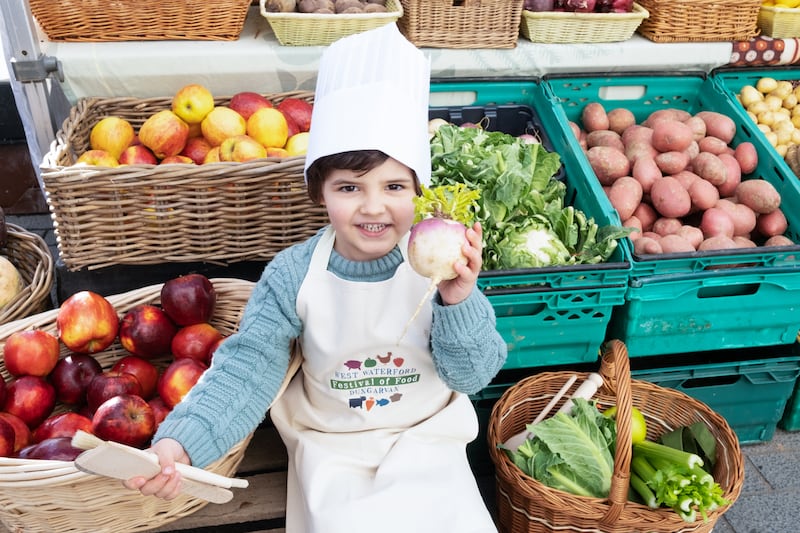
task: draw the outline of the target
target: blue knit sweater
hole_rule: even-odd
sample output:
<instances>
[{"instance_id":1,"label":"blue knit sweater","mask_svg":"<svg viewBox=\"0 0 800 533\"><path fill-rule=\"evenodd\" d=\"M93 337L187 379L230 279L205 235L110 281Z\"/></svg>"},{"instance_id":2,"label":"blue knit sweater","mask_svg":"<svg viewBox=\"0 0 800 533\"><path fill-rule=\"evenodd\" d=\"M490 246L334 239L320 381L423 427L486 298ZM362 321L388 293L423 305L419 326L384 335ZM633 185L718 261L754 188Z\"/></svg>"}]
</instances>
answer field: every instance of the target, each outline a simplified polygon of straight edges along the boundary
<instances>
[{"instance_id":1,"label":"blue knit sweater","mask_svg":"<svg viewBox=\"0 0 800 533\"><path fill-rule=\"evenodd\" d=\"M203 467L221 457L235 444L248 435L264 420L268 407L275 396L288 368L290 341L301 334L304 325L298 317L295 305L296 297L309 267L312 253L322 232L307 241L283 250L267 265L248 302L237 333L228 338L215 353L212 367L160 425L154 440L171 437L183 445L194 465ZM431 342L434 364L442 380L453 390L469 394L483 389L500 369L506 360L507 346L496 330L494 310L484 295L476 288L466 300L456 305L446 306L434 298ZM378 260L363 262L350 261L333 251L327 269L343 279L371 282L389 279L403 259L398 247Z\"/></svg>"}]
</instances>

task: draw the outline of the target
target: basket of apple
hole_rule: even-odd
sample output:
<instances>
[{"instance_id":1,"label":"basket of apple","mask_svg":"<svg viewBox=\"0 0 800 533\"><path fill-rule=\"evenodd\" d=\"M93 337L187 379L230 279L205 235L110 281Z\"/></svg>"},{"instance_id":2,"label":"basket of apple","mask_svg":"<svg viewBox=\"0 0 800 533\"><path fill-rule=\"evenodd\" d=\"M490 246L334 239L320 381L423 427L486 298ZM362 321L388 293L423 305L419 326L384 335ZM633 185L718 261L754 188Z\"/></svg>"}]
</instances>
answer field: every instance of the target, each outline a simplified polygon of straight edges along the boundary
<instances>
[{"instance_id":1,"label":"basket of apple","mask_svg":"<svg viewBox=\"0 0 800 533\"><path fill-rule=\"evenodd\" d=\"M69 270L109 266L202 261L223 264L247 260L266 261L285 247L308 238L326 223L325 210L308 199L303 172L314 98L313 92L299 91L271 94L243 91L227 97L215 96L203 85L189 83L167 98L85 98L75 104L40 166L47 201L54 216L59 255Z\"/></svg>"},{"instance_id":2,"label":"basket of apple","mask_svg":"<svg viewBox=\"0 0 800 533\"><path fill-rule=\"evenodd\" d=\"M128 490L116 479L89 474L77 469L74 460L84 450L73 445L78 429L100 439L142 449L148 447L159 423L184 397L211 363L216 347L235 331L254 284L247 280L219 278L209 279L200 274L188 274L158 284L107 297L85 290L71 295L57 308L0 326L2 357L0 390L0 520L9 530L77 532L95 531L118 532L150 529L196 512L209 502L184 494L169 502ZM245 438L205 470L226 476L234 474L252 435Z\"/></svg>"}]
</instances>

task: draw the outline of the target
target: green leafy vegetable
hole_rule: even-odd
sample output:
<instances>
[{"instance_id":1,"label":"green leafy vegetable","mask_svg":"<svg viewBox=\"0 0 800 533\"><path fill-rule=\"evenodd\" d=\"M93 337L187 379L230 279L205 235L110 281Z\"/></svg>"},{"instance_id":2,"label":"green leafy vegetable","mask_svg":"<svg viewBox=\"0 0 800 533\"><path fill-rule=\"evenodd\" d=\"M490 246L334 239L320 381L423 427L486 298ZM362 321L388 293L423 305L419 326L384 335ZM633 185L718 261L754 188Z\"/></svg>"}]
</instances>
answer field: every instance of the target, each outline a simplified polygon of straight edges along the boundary
<instances>
[{"instance_id":1,"label":"green leafy vegetable","mask_svg":"<svg viewBox=\"0 0 800 533\"><path fill-rule=\"evenodd\" d=\"M593 497L606 497L610 489L613 466L614 445L616 438L615 421L600 414L592 402L575 397L571 414L560 412L534 425L528 425L528 430L534 434L515 450L506 450L515 465L528 475L550 487L578 495Z\"/></svg>"},{"instance_id":2,"label":"green leafy vegetable","mask_svg":"<svg viewBox=\"0 0 800 533\"><path fill-rule=\"evenodd\" d=\"M480 196L480 190L470 190L465 184L457 183L458 184L430 188L423 186L421 196L414 197L415 211L415 223L430 217L445 218L459 222L468 227L472 225L474 218L474 212L477 207L477 200Z\"/></svg>"},{"instance_id":3,"label":"green leafy vegetable","mask_svg":"<svg viewBox=\"0 0 800 533\"><path fill-rule=\"evenodd\" d=\"M594 220L571 206L565 206L566 185L554 178L561 165L560 156L537 143L528 144L513 136L500 132L490 132L477 128L462 128L448 124L440 127L431 140L432 168L432 181L434 185L462 183L481 192L475 217L484 228L484 270L523 268L584 263L591 264L607 260L616 248L618 239L629 234L629 229L615 226L599 227ZM524 241L526 253L521 258L516 255ZM554 239L561 240L561 246L554 243Z\"/></svg>"}]
</instances>

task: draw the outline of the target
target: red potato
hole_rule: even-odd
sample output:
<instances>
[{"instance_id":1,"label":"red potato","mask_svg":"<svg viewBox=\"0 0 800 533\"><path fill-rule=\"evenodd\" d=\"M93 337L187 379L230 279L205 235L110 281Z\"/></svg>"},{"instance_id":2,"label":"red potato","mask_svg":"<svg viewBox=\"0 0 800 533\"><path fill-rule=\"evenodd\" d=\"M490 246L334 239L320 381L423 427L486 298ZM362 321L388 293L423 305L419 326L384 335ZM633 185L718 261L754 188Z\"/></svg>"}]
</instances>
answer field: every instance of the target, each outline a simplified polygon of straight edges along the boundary
<instances>
[{"instance_id":1,"label":"red potato","mask_svg":"<svg viewBox=\"0 0 800 533\"><path fill-rule=\"evenodd\" d=\"M706 239L698 246L697 251L705 251L725 249L732 249L738 247L735 241L730 237L723 235L715 235Z\"/></svg>"},{"instance_id":2,"label":"red potato","mask_svg":"<svg viewBox=\"0 0 800 533\"><path fill-rule=\"evenodd\" d=\"M613 207L617 210L620 220L626 220L630 218L635 210L641 202L643 194L643 190L641 185L634 177L624 176L615 180L608 192L608 198Z\"/></svg>"},{"instance_id":3,"label":"red potato","mask_svg":"<svg viewBox=\"0 0 800 533\"><path fill-rule=\"evenodd\" d=\"M677 234L670 234L662 237L659 241L659 243L662 249L663 253L684 253L696 251L695 247L686 239Z\"/></svg>"},{"instance_id":4,"label":"red potato","mask_svg":"<svg viewBox=\"0 0 800 533\"><path fill-rule=\"evenodd\" d=\"M736 201L746 205L759 214L765 214L770 213L780 207L781 201L780 195L773 185L766 181L758 179L744 180L737 187L735 193Z\"/></svg>"},{"instance_id":5,"label":"red potato","mask_svg":"<svg viewBox=\"0 0 800 533\"><path fill-rule=\"evenodd\" d=\"M674 120L683 122L691 117L691 114L686 111L675 108L668 108L664 109L659 109L651 113L642 123L644 125L651 128L658 122L662 120Z\"/></svg>"},{"instance_id":6,"label":"red potato","mask_svg":"<svg viewBox=\"0 0 800 533\"><path fill-rule=\"evenodd\" d=\"M734 223L734 236L748 236L755 230L757 222L757 214L744 204L735 204L732 210L728 211L732 218Z\"/></svg>"},{"instance_id":7,"label":"red potato","mask_svg":"<svg viewBox=\"0 0 800 533\"><path fill-rule=\"evenodd\" d=\"M690 161L696 157L700 153L700 149L697 141L693 140L687 149L682 151L689 156Z\"/></svg>"},{"instance_id":8,"label":"red potato","mask_svg":"<svg viewBox=\"0 0 800 533\"><path fill-rule=\"evenodd\" d=\"M781 209L777 209L769 213L758 216L756 220L755 229L762 235L769 238L775 236L784 234L788 228L788 222L784 214Z\"/></svg>"},{"instance_id":9,"label":"red potato","mask_svg":"<svg viewBox=\"0 0 800 533\"><path fill-rule=\"evenodd\" d=\"M629 127L636 124L636 120L634 114L629 109L623 108L616 108L607 112L607 116L609 121L609 129L619 134Z\"/></svg>"},{"instance_id":10,"label":"red potato","mask_svg":"<svg viewBox=\"0 0 800 533\"><path fill-rule=\"evenodd\" d=\"M605 146L595 146L586 151L587 158L599 181L603 185L611 185L618 178L629 175L630 169L630 163L625 154L616 149Z\"/></svg>"},{"instance_id":11,"label":"red potato","mask_svg":"<svg viewBox=\"0 0 800 533\"><path fill-rule=\"evenodd\" d=\"M769 238L764 244L764 246L793 246L796 244L790 239L782 235L776 235Z\"/></svg>"},{"instance_id":12,"label":"red potato","mask_svg":"<svg viewBox=\"0 0 800 533\"><path fill-rule=\"evenodd\" d=\"M691 199L688 192L677 179L670 176L665 176L653 183L650 194L651 202L656 211L663 216L668 217L680 218L688 214L691 209Z\"/></svg>"},{"instance_id":13,"label":"red potato","mask_svg":"<svg viewBox=\"0 0 800 533\"><path fill-rule=\"evenodd\" d=\"M689 170L684 170L671 176L679 181L684 188L688 190L694 181L701 179L698 175L693 172Z\"/></svg>"},{"instance_id":14,"label":"red potato","mask_svg":"<svg viewBox=\"0 0 800 533\"><path fill-rule=\"evenodd\" d=\"M707 135L719 138L727 144L732 142L736 132L736 126L734 121L726 115L718 112L710 111L700 111L694 115L705 121Z\"/></svg>"},{"instance_id":15,"label":"red potato","mask_svg":"<svg viewBox=\"0 0 800 533\"><path fill-rule=\"evenodd\" d=\"M723 153L718 155L719 159L726 165L726 181L722 184L718 186L719 193L721 197L732 196L742 179L742 171L739 163L735 157L728 153Z\"/></svg>"},{"instance_id":16,"label":"red potato","mask_svg":"<svg viewBox=\"0 0 800 533\"><path fill-rule=\"evenodd\" d=\"M658 153L652 145L652 139L653 129L638 125L633 125L623 131L621 137L625 146L625 154L632 163L639 157L644 155L649 156L654 158Z\"/></svg>"},{"instance_id":17,"label":"red potato","mask_svg":"<svg viewBox=\"0 0 800 533\"><path fill-rule=\"evenodd\" d=\"M693 181L687 189L691 199L692 205L695 210L703 211L716 205L720 197L718 189L711 183L704 179L700 178Z\"/></svg>"},{"instance_id":18,"label":"red potato","mask_svg":"<svg viewBox=\"0 0 800 533\"><path fill-rule=\"evenodd\" d=\"M576 139L580 139L582 133L582 129L581 128L577 123L573 121L569 121L569 125L571 130L576 138Z\"/></svg>"},{"instance_id":19,"label":"red potato","mask_svg":"<svg viewBox=\"0 0 800 533\"><path fill-rule=\"evenodd\" d=\"M583 109L581 115L581 122L587 133L598 130L609 130L609 118L603 105L597 102L593 102L586 105Z\"/></svg>"},{"instance_id":20,"label":"red potato","mask_svg":"<svg viewBox=\"0 0 800 533\"><path fill-rule=\"evenodd\" d=\"M636 208L633 214L641 223L643 231L650 231L652 228L655 221L660 217L652 206L647 203L643 202Z\"/></svg>"},{"instance_id":21,"label":"red potato","mask_svg":"<svg viewBox=\"0 0 800 533\"><path fill-rule=\"evenodd\" d=\"M732 238L734 234L734 222L732 216L725 210L717 207L713 207L703 212L700 225L700 228L706 238L721 235Z\"/></svg>"},{"instance_id":22,"label":"red potato","mask_svg":"<svg viewBox=\"0 0 800 533\"><path fill-rule=\"evenodd\" d=\"M757 247L757 244L745 236L735 235L733 238L734 244L735 242L737 248L753 248Z\"/></svg>"},{"instance_id":23,"label":"red potato","mask_svg":"<svg viewBox=\"0 0 800 533\"><path fill-rule=\"evenodd\" d=\"M686 124L677 120L663 119L655 122L652 126L653 131L652 140L653 147L660 152L681 152L687 149L693 140L693 132Z\"/></svg>"},{"instance_id":24,"label":"red potato","mask_svg":"<svg viewBox=\"0 0 800 533\"><path fill-rule=\"evenodd\" d=\"M692 161L692 169L697 175L718 187L727 181L727 166L718 156L708 152L700 152Z\"/></svg>"},{"instance_id":25,"label":"red potato","mask_svg":"<svg viewBox=\"0 0 800 533\"><path fill-rule=\"evenodd\" d=\"M642 233L642 237L646 237L657 241L661 239L661 235L652 231L645 231Z\"/></svg>"},{"instance_id":26,"label":"red potato","mask_svg":"<svg viewBox=\"0 0 800 533\"><path fill-rule=\"evenodd\" d=\"M638 158L633 162L631 172L633 177L640 183L645 194L649 194L651 188L654 181L662 177L662 173L653 157L644 156Z\"/></svg>"},{"instance_id":27,"label":"red potato","mask_svg":"<svg viewBox=\"0 0 800 533\"><path fill-rule=\"evenodd\" d=\"M610 130L595 130L586 134L586 144L588 148L596 146L607 146L615 148L624 153L624 145L619 134Z\"/></svg>"},{"instance_id":28,"label":"red potato","mask_svg":"<svg viewBox=\"0 0 800 533\"><path fill-rule=\"evenodd\" d=\"M680 151L670 151L666 152L662 152L655 156L654 160L662 173L671 175L682 171L686 169L690 161L690 157L687 153Z\"/></svg>"},{"instance_id":29,"label":"red potato","mask_svg":"<svg viewBox=\"0 0 800 533\"><path fill-rule=\"evenodd\" d=\"M728 152L728 145L720 139L712 136L707 136L698 141L699 152L708 152L718 155Z\"/></svg>"},{"instance_id":30,"label":"red potato","mask_svg":"<svg viewBox=\"0 0 800 533\"><path fill-rule=\"evenodd\" d=\"M623 222L622 226L627 228L631 228L634 230L629 234L629 238L633 241L639 238L642 234L642 223L636 216L632 216Z\"/></svg>"},{"instance_id":31,"label":"red potato","mask_svg":"<svg viewBox=\"0 0 800 533\"><path fill-rule=\"evenodd\" d=\"M683 223L678 218L662 217L653 222L652 231L663 237L667 235L674 234L682 227Z\"/></svg>"},{"instance_id":32,"label":"red potato","mask_svg":"<svg viewBox=\"0 0 800 533\"><path fill-rule=\"evenodd\" d=\"M661 254L663 250L660 245L658 240L648 236L642 236L634 241L633 240L634 248L634 253L638 255Z\"/></svg>"},{"instance_id":33,"label":"red potato","mask_svg":"<svg viewBox=\"0 0 800 533\"><path fill-rule=\"evenodd\" d=\"M691 129L693 135L693 139L698 142L702 139L707 136L706 126L704 121L700 117L692 116L687 119L683 122Z\"/></svg>"},{"instance_id":34,"label":"red potato","mask_svg":"<svg viewBox=\"0 0 800 533\"><path fill-rule=\"evenodd\" d=\"M704 236L702 232L698 227L689 225L684 225L675 233L690 243L695 250L697 249L704 239Z\"/></svg>"},{"instance_id":35,"label":"red potato","mask_svg":"<svg viewBox=\"0 0 800 533\"><path fill-rule=\"evenodd\" d=\"M756 148L751 142L746 141L738 144L734 151L734 156L739 164L742 174L749 174L756 170L758 163L758 154Z\"/></svg>"}]
</instances>

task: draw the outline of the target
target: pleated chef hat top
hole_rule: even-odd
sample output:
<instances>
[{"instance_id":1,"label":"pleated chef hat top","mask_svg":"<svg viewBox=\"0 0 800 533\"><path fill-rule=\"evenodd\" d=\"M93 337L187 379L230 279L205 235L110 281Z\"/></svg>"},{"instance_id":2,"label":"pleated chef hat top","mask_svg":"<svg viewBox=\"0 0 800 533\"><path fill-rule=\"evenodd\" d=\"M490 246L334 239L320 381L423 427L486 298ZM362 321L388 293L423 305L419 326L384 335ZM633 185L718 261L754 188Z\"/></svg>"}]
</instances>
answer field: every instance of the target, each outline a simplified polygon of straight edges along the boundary
<instances>
[{"instance_id":1,"label":"pleated chef hat top","mask_svg":"<svg viewBox=\"0 0 800 533\"><path fill-rule=\"evenodd\" d=\"M319 66L309 140L304 171L319 157L341 152L372 149L381 151L414 170L421 184L429 185L431 173L430 150L428 131L428 114L430 83L430 63L428 58L402 35L395 24L388 24L381 27L339 39L324 50Z\"/></svg>"}]
</instances>

